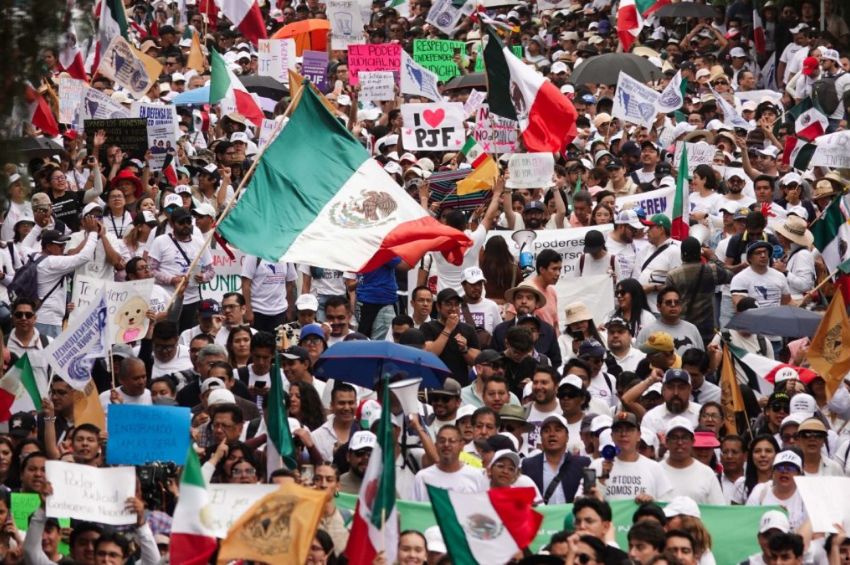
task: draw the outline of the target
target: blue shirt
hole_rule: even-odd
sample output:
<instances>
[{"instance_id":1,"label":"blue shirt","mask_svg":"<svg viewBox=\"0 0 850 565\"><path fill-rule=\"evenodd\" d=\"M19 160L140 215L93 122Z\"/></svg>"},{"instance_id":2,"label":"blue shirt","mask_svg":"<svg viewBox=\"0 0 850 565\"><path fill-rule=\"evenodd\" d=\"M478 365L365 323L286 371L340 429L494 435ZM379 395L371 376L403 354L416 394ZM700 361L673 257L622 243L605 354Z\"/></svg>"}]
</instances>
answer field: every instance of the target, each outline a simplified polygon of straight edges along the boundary
<instances>
[{"instance_id":1,"label":"blue shirt","mask_svg":"<svg viewBox=\"0 0 850 565\"><path fill-rule=\"evenodd\" d=\"M377 304L382 305L395 303L397 299L397 294L398 286L395 275L395 268L402 260L397 257L372 271L357 275L357 282L356 293L358 301L367 304Z\"/></svg>"}]
</instances>

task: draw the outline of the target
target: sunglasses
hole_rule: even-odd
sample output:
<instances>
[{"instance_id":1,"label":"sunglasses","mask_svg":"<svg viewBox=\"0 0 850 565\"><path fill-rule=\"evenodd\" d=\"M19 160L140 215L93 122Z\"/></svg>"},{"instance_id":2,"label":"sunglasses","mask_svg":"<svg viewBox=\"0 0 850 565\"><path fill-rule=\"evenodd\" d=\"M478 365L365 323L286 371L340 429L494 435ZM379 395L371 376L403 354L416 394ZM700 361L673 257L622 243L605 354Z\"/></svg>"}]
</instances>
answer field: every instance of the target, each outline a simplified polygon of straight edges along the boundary
<instances>
[{"instance_id":1,"label":"sunglasses","mask_svg":"<svg viewBox=\"0 0 850 565\"><path fill-rule=\"evenodd\" d=\"M625 296L627 293L625 291L621 290L616 290L615 292L615 296L622 297L620 296Z\"/></svg>"},{"instance_id":2,"label":"sunglasses","mask_svg":"<svg viewBox=\"0 0 850 565\"><path fill-rule=\"evenodd\" d=\"M34 317L36 313L32 312L14 312L14 317L18 319L30 319Z\"/></svg>"},{"instance_id":3,"label":"sunglasses","mask_svg":"<svg viewBox=\"0 0 850 565\"><path fill-rule=\"evenodd\" d=\"M801 432L798 432L798 437L801 439L825 439L826 435L820 432L814 431L805 431Z\"/></svg>"},{"instance_id":4,"label":"sunglasses","mask_svg":"<svg viewBox=\"0 0 850 565\"><path fill-rule=\"evenodd\" d=\"M192 223L192 219L190 218L187 218L176 221L175 220L175 224L180 225L187 225Z\"/></svg>"},{"instance_id":5,"label":"sunglasses","mask_svg":"<svg viewBox=\"0 0 850 565\"><path fill-rule=\"evenodd\" d=\"M788 413L790 408L790 403L774 402L770 404L770 409L775 412L784 412Z\"/></svg>"},{"instance_id":6,"label":"sunglasses","mask_svg":"<svg viewBox=\"0 0 850 565\"><path fill-rule=\"evenodd\" d=\"M779 464L781 465L774 466L774 470L778 472L798 473L799 469L795 465L791 464Z\"/></svg>"},{"instance_id":7,"label":"sunglasses","mask_svg":"<svg viewBox=\"0 0 850 565\"><path fill-rule=\"evenodd\" d=\"M584 395L584 391L569 390L560 392L557 395L559 399L566 398L578 398Z\"/></svg>"},{"instance_id":8,"label":"sunglasses","mask_svg":"<svg viewBox=\"0 0 850 565\"><path fill-rule=\"evenodd\" d=\"M593 556L587 555L589 554L578 553L575 557L576 561L581 564L585 565L595 560Z\"/></svg>"}]
</instances>

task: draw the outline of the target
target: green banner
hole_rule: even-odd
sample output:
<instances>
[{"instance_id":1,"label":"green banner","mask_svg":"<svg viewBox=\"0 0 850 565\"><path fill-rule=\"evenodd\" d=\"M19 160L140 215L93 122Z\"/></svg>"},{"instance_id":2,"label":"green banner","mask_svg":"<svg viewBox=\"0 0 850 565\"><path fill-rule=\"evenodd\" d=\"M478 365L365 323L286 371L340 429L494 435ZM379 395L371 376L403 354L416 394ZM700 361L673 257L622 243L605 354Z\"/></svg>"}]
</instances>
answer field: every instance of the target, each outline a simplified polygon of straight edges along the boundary
<instances>
[{"instance_id":1,"label":"green banner","mask_svg":"<svg viewBox=\"0 0 850 565\"><path fill-rule=\"evenodd\" d=\"M11 493L11 509L12 519L17 529L25 532L29 526L29 518L39 507L41 503L39 495L34 493ZM58 550L61 555L69 555L70 551L68 544L60 540ZM70 518L59 518L58 521L61 528L70 528Z\"/></svg>"},{"instance_id":2,"label":"green banner","mask_svg":"<svg viewBox=\"0 0 850 565\"><path fill-rule=\"evenodd\" d=\"M760 551L757 539L758 527L761 516L769 510L783 510L777 506L718 506L700 505L702 520L710 532L713 540L712 551L717 563L737 563ZM531 548L535 552L547 543L553 534L564 529L564 525L567 519L572 523L571 504L546 506L542 505L534 508L545 517ZM398 500L397 506L401 520L401 530L410 529L421 531L437 524L430 504ZM610 503L616 528L616 541L625 551L628 547L627 533L632 523L632 516L639 505L631 501L615 501ZM337 506L354 511L358 496L341 493L336 500Z\"/></svg>"},{"instance_id":3,"label":"green banner","mask_svg":"<svg viewBox=\"0 0 850 565\"><path fill-rule=\"evenodd\" d=\"M416 39L413 45L413 60L420 64L438 75L438 80L444 82L461 74L454 60L455 52L459 52L466 59L465 42L449 40L434 40Z\"/></svg>"},{"instance_id":4,"label":"green banner","mask_svg":"<svg viewBox=\"0 0 850 565\"><path fill-rule=\"evenodd\" d=\"M476 59L474 70L474 72L484 72L484 57L479 55ZM516 45L511 47L512 52L519 58L521 59L524 57L523 48L521 45Z\"/></svg>"}]
</instances>

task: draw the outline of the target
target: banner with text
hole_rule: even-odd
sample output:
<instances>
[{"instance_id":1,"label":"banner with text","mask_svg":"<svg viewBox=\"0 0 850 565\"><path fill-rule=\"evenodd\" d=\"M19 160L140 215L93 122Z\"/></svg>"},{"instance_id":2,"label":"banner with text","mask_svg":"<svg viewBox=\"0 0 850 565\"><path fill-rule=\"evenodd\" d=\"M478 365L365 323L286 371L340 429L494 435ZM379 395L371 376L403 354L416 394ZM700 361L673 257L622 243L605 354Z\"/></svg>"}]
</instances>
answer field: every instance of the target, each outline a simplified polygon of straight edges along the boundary
<instances>
[{"instance_id":1,"label":"banner with text","mask_svg":"<svg viewBox=\"0 0 850 565\"><path fill-rule=\"evenodd\" d=\"M511 189L529 188L534 189L551 187L554 183L554 167L555 163L553 153L516 153L510 156L508 165L509 175L506 184L506 188Z\"/></svg>"},{"instance_id":2,"label":"banner with text","mask_svg":"<svg viewBox=\"0 0 850 565\"><path fill-rule=\"evenodd\" d=\"M634 79L620 70L611 116L638 125L650 128L653 123L657 114L656 107L659 97L659 93L641 82Z\"/></svg>"},{"instance_id":3,"label":"banner with text","mask_svg":"<svg viewBox=\"0 0 850 565\"><path fill-rule=\"evenodd\" d=\"M109 407L107 423L108 435L107 464L112 465L142 465L156 461L167 461L181 464L185 459L190 440L191 414L189 407L114 404Z\"/></svg>"},{"instance_id":4,"label":"banner with text","mask_svg":"<svg viewBox=\"0 0 850 565\"><path fill-rule=\"evenodd\" d=\"M455 61L455 55L464 53L466 43L462 41L442 40L416 39L413 44L413 59L424 67L437 74L439 80L445 82L461 73Z\"/></svg>"},{"instance_id":5,"label":"banner with text","mask_svg":"<svg viewBox=\"0 0 850 565\"><path fill-rule=\"evenodd\" d=\"M136 476L134 467L122 467L102 468L59 461L47 461L45 465L46 480L52 484L53 494L46 500L46 516L58 518L70 518L84 521L117 526L135 524L137 520L136 514L128 511L126 505L127 499L135 496Z\"/></svg>"},{"instance_id":6,"label":"banner with text","mask_svg":"<svg viewBox=\"0 0 850 565\"><path fill-rule=\"evenodd\" d=\"M356 0L326 0L326 14L331 26L331 48L335 50L346 50L352 44L362 44L364 40L363 32L364 24L361 15L360 7Z\"/></svg>"},{"instance_id":7,"label":"banner with text","mask_svg":"<svg viewBox=\"0 0 850 565\"><path fill-rule=\"evenodd\" d=\"M463 103L458 102L445 103L403 104L401 110L404 123L402 130L402 141L404 149L414 151L458 151L463 145L465 140Z\"/></svg>"},{"instance_id":8,"label":"banner with text","mask_svg":"<svg viewBox=\"0 0 850 565\"><path fill-rule=\"evenodd\" d=\"M176 106L138 102L133 104L131 112L133 117L147 119L147 140L152 158L149 164L152 171L158 171L162 169L167 155L175 153L178 133L178 120Z\"/></svg>"},{"instance_id":9,"label":"banner with text","mask_svg":"<svg viewBox=\"0 0 850 565\"><path fill-rule=\"evenodd\" d=\"M268 76L276 80L285 84L289 84L289 79L288 70L296 70L296 52L294 38L286 38L284 39L260 39L258 45L258 62L257 72L259 76Z\"/></svg>"},{"instance_id":10,"label":"banner with text","mask_svg":"<svg viewBox=\"0 0 850 565\"><path fill-rule=\"evenodd\" d=\"M488 104L482 104L476 112L475 126L473 132L473 137L486 153L491 154L513 153L518 147L518 122L490 113Z\"/></svg>"},{"instance_id":11,"label":"banner with text","mask_svg":"<svg viewBox=\"0 0 850 565\"><path fill-rule=\"evenodd\" d=\"M394 43L385 43L381 44L353 44L348 47L349 82L353 86L359 85L359 71L390 71L394 73L396 83L398 83L399 73L401 65L401 45Z\"/></svg>"}]
</instances>

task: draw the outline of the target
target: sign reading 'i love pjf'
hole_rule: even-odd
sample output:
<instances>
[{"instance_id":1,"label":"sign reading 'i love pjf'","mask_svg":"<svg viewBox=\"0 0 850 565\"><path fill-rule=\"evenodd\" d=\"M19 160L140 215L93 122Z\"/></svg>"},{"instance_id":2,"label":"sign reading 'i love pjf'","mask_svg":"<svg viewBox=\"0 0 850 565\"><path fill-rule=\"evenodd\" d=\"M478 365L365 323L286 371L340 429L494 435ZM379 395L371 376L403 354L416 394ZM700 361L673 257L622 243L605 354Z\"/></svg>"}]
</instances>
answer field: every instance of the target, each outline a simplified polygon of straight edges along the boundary
<instances>
[{"instance_id":1,"label":"sign reading 'i love pjf'","mask_svg":"<svg viewBox=\"0 0 850 565\"><path fill-rule=\"evenodd\" d=\"M402 127L402 137L403 149L411 151L458 151L462 148L465 138L463 123L465 115L462 103L458 102L444 103L402 104L401 111L404 123Z\"/></svg>"}]
</instances>

